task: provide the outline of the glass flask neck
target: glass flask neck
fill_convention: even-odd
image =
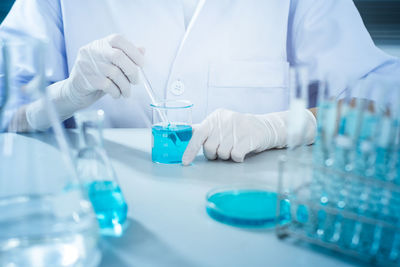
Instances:
[[[80,135],[81,145],[80,143],[81,148],[102,148],[103,146],[102,122],[98,120],[86,120],[88,121],[83,121],[79,124],[80,130]]]
[[[75,115],[79,131],[80,141],[79,145],[81,149],[84,148],[103,148],[103,131],[104,111],[100,110],[90,111],[84,111],[80,112]]]

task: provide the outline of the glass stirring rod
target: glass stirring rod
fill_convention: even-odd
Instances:
[[[143,77],[143,83],[147,93],[150,98],[153,105],[156,106],[157,106],[157,99],[159,99],[156,95],[148,79],[143,70],[143,68],[139,67],[138,67],[140,75]],[[169,125],[169,122],[167,117],[165,113],[159,109],[157,109],[157,110],[162,121],[167,125]]]

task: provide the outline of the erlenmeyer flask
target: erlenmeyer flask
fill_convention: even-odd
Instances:
[[[79,130],[80,136],[79,148],[77,154],[76,159],[78,175],[87,192],[96,213],[100,227],[100,231],[102,235],[120,236],[122,235],[127,217],[127,206],[121,190],[117,181],[115,172],[103,146],[103,142],[102,127],[105,113],[101,110],[84,111],[77,114],[76,119]]]
[[[76,172],[70,156],[71,152],[62,127],[58,120],[54,108],[45,93],[45,44],[36,40],[26,38],[18,41],[2,41],[0,57],[0,216],[0,266],[97,266],[100,260],[100,253],[98,249],[98,225],[91,205],[85,192],[78,186],[71,190],[65,190],[71,184],[77,184]],[[51,126],[48,131],[40,132],[31,130],[21,106],[37,100],[44,103]]]

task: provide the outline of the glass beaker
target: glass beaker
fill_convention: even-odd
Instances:
[[[177,164],[182,163],[182,157],[192,136],[192,109],[193,105],[191,102],[184,100],[166,100],[151,105],[152,109],[152,161],[157,163],[172,164]]]
[[[100,227],[101,235],[121,236],[126,225],[127,213],[128,208],[117,180],[116,175],[109,159],[103,146],[103,137],[102,132],[104,117],[104,112],[101,110],[90,110],[77,113],[76,119],[80,135],[80,140],[79,149],[77,153],[76,160],[78,175],[88,194],[96,214]]]
[[[72,190],[66,190],[67,185],[78,182],[71,158],[71,151],[64,131],[52,105],[45,92],[46,85],[45,74],[45,44],[34,39],[22,38],[17,41],[2,41],[0,57],[0,198],[0,266],[96,266],[100,260],[100,254],[98,248],[98,225],[91,204],[81,187],[77,186]],[[42,101],[51,129],[43,132],[34,131],[27,122],[24,105],[36,101]]]

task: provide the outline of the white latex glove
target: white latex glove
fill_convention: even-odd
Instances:
[[[246,155],[251,152],[260,152],[268,149],[277,148],[283,148],[287,146],[287,124],[289,111],[273,113],[263,115],[243,114],[223,109],[219,109],[211,114],[199,125],[194,127],[193,135],[183,156],[182,161],[184,165],[188,165],[193,161],[202,146],[205,157],[211,160],[218,158],[225,160],[231,159],[236,162],[243,162]],[[313,144],[316,132],[316,120],[313,114],[309,110],[304,110],[306,119],[305,131],[303,135],[297,137],[304,140],[297,140],[296,143]]]
[[[48,87],[48,91],[50,99],[55,105],[57,111],[62,120],[64,120],[72,116],[74,112],[89,106],[105,94],[110,94],[113,98],[126,97],[130,96],[131,85],[138,84],[139,77],[138,66],[142,67],[144,63],[144,52],[137,48],[131,43],[123,37],[119,35],[112,35],[103,39],[95,41],[81,48],[76,61],[69,78]],[[50,126],[43,99],[28,105],[26,112],[27,120],[31,127],[37,130],[45,130]]]

